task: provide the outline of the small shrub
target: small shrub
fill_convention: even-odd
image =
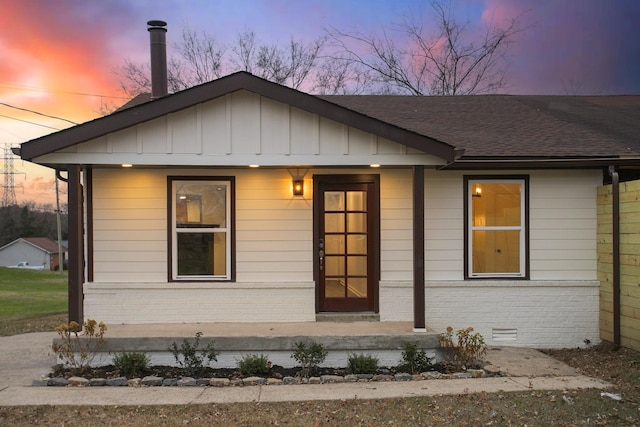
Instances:
[[[202,332],[197,332],[193,341],[193,344],[185,338],[179,348],[174,341],[169,349],[173,355],[179,367],[183,368],[188,376],[196,376],[202,373],[212,361],[217,361],[218,352],[214,348],[213,342],[211,342],[203,349],[198,348]]]
[[[301,341],[294,343],[294,353],[290,356],[300,363],[302,369],[299,374],[305,377],[307,377],[318,370],[318,365],[325,361],[328,352],[322,344],[317,343],[314,341],[304,342]]]
[[[354,374],[374,374],[378,369],[379,359],[369,354],[350,354],[348,357],[348,371]]]
[[[453,328],[449,326],[445,333],[440,334],[439,339],[440,345],[444,351],[446,361],[452,365],[454,369],[463,370],[475,367],[480,367],[482,358],[486,353],[487,348],[483,336],[479,333],[471,333],[475,330],[471,327],[465,329],[461,329],[456,332],[456,341],[454,344],[453,335]]]
[[[55,331],[59,336],[62,341],[61,343],[54,343],[51,348],[63,365],[68,368],[75,374],[79,374],[85,371],[91,364],[97,355],[106,348],[106,342],[103,337],[108,327],[102,322],[97,322],[92,319],[88,319],[81,327],[77,322],[73,321],[68,324],[64,323],[56,327]]]
[[[142,375],[144,371],[148,368],[150,361],[146,354],[141,352],[124,352],[115,356],[113,360],[114,366],[119,370],[121,374],[127,377],[137,377]]]
[[[238,361],[238,367],[241,374],[245,376],[256,376],[265,375],[269,374],[271,363],[266,355],[245,355],[242,359]]]
[[[429,371],[433,369],[432,359],[428,357],[423,349],[419,349],[415,343],[408,342],[404,344],[404,348],[402,353],[403,363],[400,367],[401,370],[414,374]]]

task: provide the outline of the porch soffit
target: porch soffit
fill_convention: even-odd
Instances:
[[[69,148],[87,142],[103,138],[108,139],[108,135],[127,131],[150,121],[175,114],[180,114],[183,110],[194,108],[198,105],[244,90],[318,116],[396,143],[448,162],[454,159],[454,147],[430,137],[407,130],[317,97],[261,79],[245,72],[239,72],[208,83],[185,90],[159,99],[116,112],[104,117],[21,144],[20,154],[23,159],[45,164],[53,160],[48,154],[67,153]]]

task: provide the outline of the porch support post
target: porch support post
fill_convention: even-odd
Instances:
[[[69,165],[68,170],[68,248],[69,252],[68,269],[68,308],[69,322],[74,321],[82,325],[83,321],[83,299],[84,265],[83,226],[83,199],[81,181],[81,169],[79,165]]]
[[[418,165],[413,167],[413,275],[414,287],[413,291],[414,297],[414,332],[426,332],[425,311],[425,282],[424,259],[424,238],[425,234],[424,227],[424,165]]]

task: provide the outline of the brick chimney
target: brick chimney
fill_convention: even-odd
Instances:
[[[159,20],[153,20],[147,22],[150,39],[151,69],[152,95],[152,100],[166,96],[168,92],[167,65],[166,52],[166,30],[167,23]]]

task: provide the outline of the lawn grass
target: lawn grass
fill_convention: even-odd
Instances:
[[[68,309],[68,284],[67,273],[21,269],[16,269],[0,267],[0,337],[20,333],[39,331],[52,331],[56,325],[66,320]]]

